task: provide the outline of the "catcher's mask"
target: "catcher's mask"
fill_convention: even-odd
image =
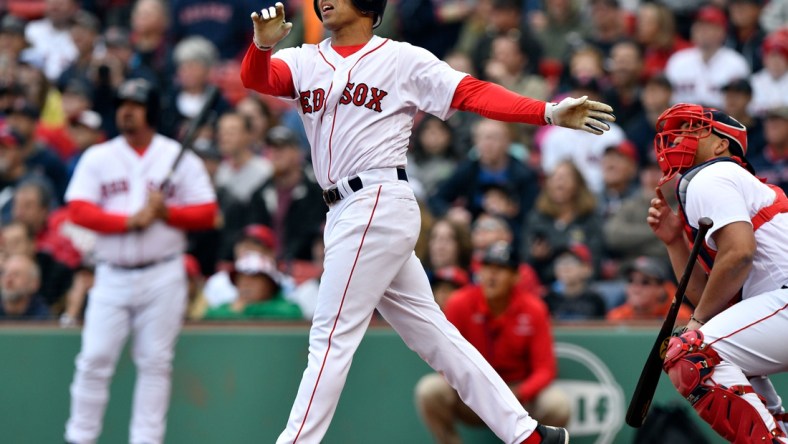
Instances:
[[[712,133],[729,141],[729,147],[731,154],[744,160],[747,150],[747,143],[746,126],[724,113],[713,108],[706,108],[699,105],[680,103],[663,112],[658,119],[656,127],[657,133],[654,141],[656,156],[663,175],[659,183],[661,185],[670,180],[677,174],[682,173],[693,166],[700,139],[708,137]]]

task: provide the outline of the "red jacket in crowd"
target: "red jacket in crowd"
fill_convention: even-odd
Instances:
[[[476,347],[507,384],[519,384],[515,392],[521,402],[529,402],[557,376],[557,366],[554,350],[548,310],[543,301],[517,286],[513,290],[513,294],[508,307],[502,314],[495,316],[491,313],[481,288],[477,286],[467,286],[454,293],[447,302],[445,313],[449,321],[453,323],[467,340]]]

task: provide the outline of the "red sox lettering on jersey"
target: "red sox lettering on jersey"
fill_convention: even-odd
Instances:
[[[455,87],[466,74],[454,70],[422,48],[374,36],[364,47],[348,57],[343,57],[331,47],[330,38],[318,44],[279,50],[272,56],[286,61],[291,71],[299,109],[311,147],[313,163],[318,183],[325,189],[332,187],[340,178],[353,176],[363,171],[405,165],[413,118],[419,109],[446,119],[454,112],[449,108]]]
[[[117,194],[128,193],[130,189],[129,183],[127,179],[123,178],[123,179],[109,181],[100,185],[101,193],[101,200],[103,201],[112,197]],[[146,190],[159,190],[159,184],[155,181],[149,179]],[[166,191],[166,196],[171,199],[176,193],[175,186],[169,186]]]
[[[359,107],[363,107],[379,113],[382,112],[381,100],[389,93],[381,89],[374,87],[370,87],[364,83],[360,83],[357,85],[353,83],[348,83],[340,100],[339,105],[345,105],[352,104]],[[299,94],[299,100],[303,114],[305,114],[322,111],[325,100],[325,91],[322,87],[311,91],[301,91]]]

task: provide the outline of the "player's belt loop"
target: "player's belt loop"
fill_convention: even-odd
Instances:
[[[333,187],[322,192],[324,202],[329,206],[330,206],[342,199],[343,197],[338,187]],[[356,176],[347,180],[347,187],[356,192],[362,189],[364,185],[360,177]],[[396,168],[397,180],[408,181],[407,173],[404,168]]]

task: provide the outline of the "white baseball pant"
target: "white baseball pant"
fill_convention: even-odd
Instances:
[[[782,408],[782,402],[768,379],[753,378],[757,376],[769,375],[788,371],[788,348],[780,338],[781,334],[788,330],[788,289],[780,289],[743,300],[714,317],[699,329],[704,334],[704,342],[711,345],[723,361],[715,367],[711,378],[714,382],[729,387],[739,385],[752,386],[758,394],[766,398],[767,406],[753,393],[742,395],[758,412],[768,427],[772,429],[776,426],[771,413],[767,408],[774,410]]]
[[[94,443],[100,434],[109,392],[108,387],[122,349],[130,332],[134,335],[131,351],[137,374],[134,390],[129,442],[133,444],[157,444],[163,441],[170,395],[170,376],[175,343],[181,327],[187,298],[185,269],[179,257],[139,270],[124,270],[103,264],[97,266],[95,284],[91,291],[83,328],[81,350],[76,360],[76,372],[71,388],[71,414],[66,426],[66,441],[79,444]]]
[[[347,178],[337,183],[343,198],[330,208],[324,235],[325,247],[324,272],[321,279],[316,309],[310,334],[308,362],[286,427],[276,443],[319,443],[325,434],[335,411],[352,359],[376,308],[398,333],[407,345],[437,371],[442,373],[463,399],[504,443],[519,443],[532,433],[537,424],[527,413],[508,387],[481,355],[446,318],[435,302],[424,269],[413,251],[420,229],[420,211],[412,190],[406,182],[398,181],[395,169],[382,169],[360,173],[364,188],[354,193],[348,191]]]

